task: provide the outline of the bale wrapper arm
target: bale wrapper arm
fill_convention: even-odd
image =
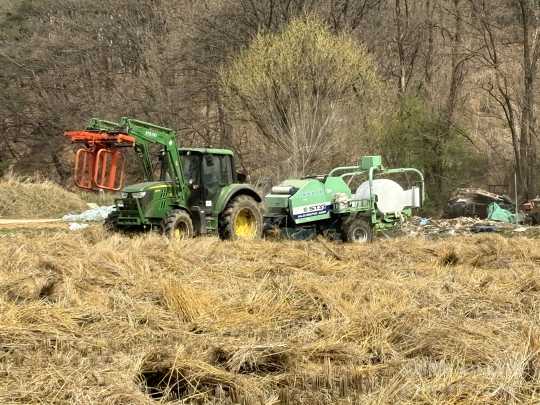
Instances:
[[[411,192],[412,199],[411,203],[412,207],[421,207],[425,199],[425,189],[423,173],[414,168],[395,168],[389,169],[384,167],[379,160],[375,159],[372,163],[372,156],[368,156],[363,158],[359,166],[338,167],[331,170],[329,176],[338,176],[344,179],[348,177],[352,178],[357,176],[359,177],[367,175],[367,183],[369,186],[369,210],[371,214],[371,222],[375,230],[383,230],[395,227],[395,221],[393,217],[390,221],[385,221],[386,215],[382,215],[377,206],[377,196],[374,190],[374,186],[375,174],[382,176],[397,174],[413,173],[418,178]],[[354,205],[358,205],[365,206],[367,200],[359,199],[354,199],[354,195],[349,204],[352,210]],[[403,211],[390,213],[390,216],[396,216],[396,214],[410,216],[410,208]]]

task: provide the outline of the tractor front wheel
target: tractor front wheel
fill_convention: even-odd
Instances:
[[[165,218],[162,226],[163,234],[172,240],[188,239],[193,237],[194,234],[192,221],[188,213],[183,210],[177,209],[171,211],[167,217]]]
[[[263,221],[262,214],[256,201],[251,197],[247,195],[241,195],[231,200],[227,205],[221,216],[220,223],[220,229],[219,234],[221,239],[230,240],[242,239],[247,240],[259,239],[262,235]]]
[[[109,232],[113,232],[118,231],[117,223],[118,213],[117,211],[113,211],[105,218],[103,226],[105,230]]]
[[[373,231],[371,226],[369,222],[362,218],[356,217],[349,217],[343,221],[342,228],[342,237],[344,242],[358,243],[362,243],[371,242],[373,239]]]

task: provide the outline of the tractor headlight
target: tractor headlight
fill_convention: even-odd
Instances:
[[[124,199],[128,198],[129,194],[126,192],[122,192],[121,194],[121,198]]]
[[[144,191],[140,192],[132,193],[132,197],[136,199],[141,199],[145,197],[146,193],[147,192]]]

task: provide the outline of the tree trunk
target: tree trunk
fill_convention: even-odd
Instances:
[[[533,198],[536,193],[536,151],[535,132],[536,120],[534,108],[535,104],[535,90],[537,69],[539,52],[539,42],[537,37],[539,33],[539,28],[536,24],[536,19],[534,15],[534,11],[528,1],[524,0],[519,0],[519,4],[521,15],[523,42],[523,95],[521,109],[520,136],[520,161],[523,169],[520,175],[520,182],[522,189],[522,194],[525,199]],[[531,28],[534,28],[531,44]],[[535,23],[534,27],[530,26]]]
[[[453,0],[454,10],[453,8],[454,24],[453,35],[451,35],[451,67],[451,75],[447,100],[445,108],[441,115],[442,120],[438,126],[433,147],[436,159],[433,163],[432,170],[432,177],[434,180],[434,189],[438,195],[444,195],[444,180],[446,176],[446,169],[444,159],[444,149],[451,139],[453,131],[455,113],[463,82],[464,74],[464,65],[465,61],[462,56],[460,48],[462,41],[462,13],[460,7],[461,0]]]
[[[232,141],[231,130],[230,126],[227,122],[223,103],[220,94],[219,88],[216,92],[216,100],[218,116],[219,127],[220,135],[220,147],[227,148],[232,148]]]

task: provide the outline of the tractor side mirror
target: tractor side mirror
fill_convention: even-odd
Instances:
[[[245,183],[247,180],[247,175],[243,173],[239,172],[236,173],[237,181],[240,183]]]

